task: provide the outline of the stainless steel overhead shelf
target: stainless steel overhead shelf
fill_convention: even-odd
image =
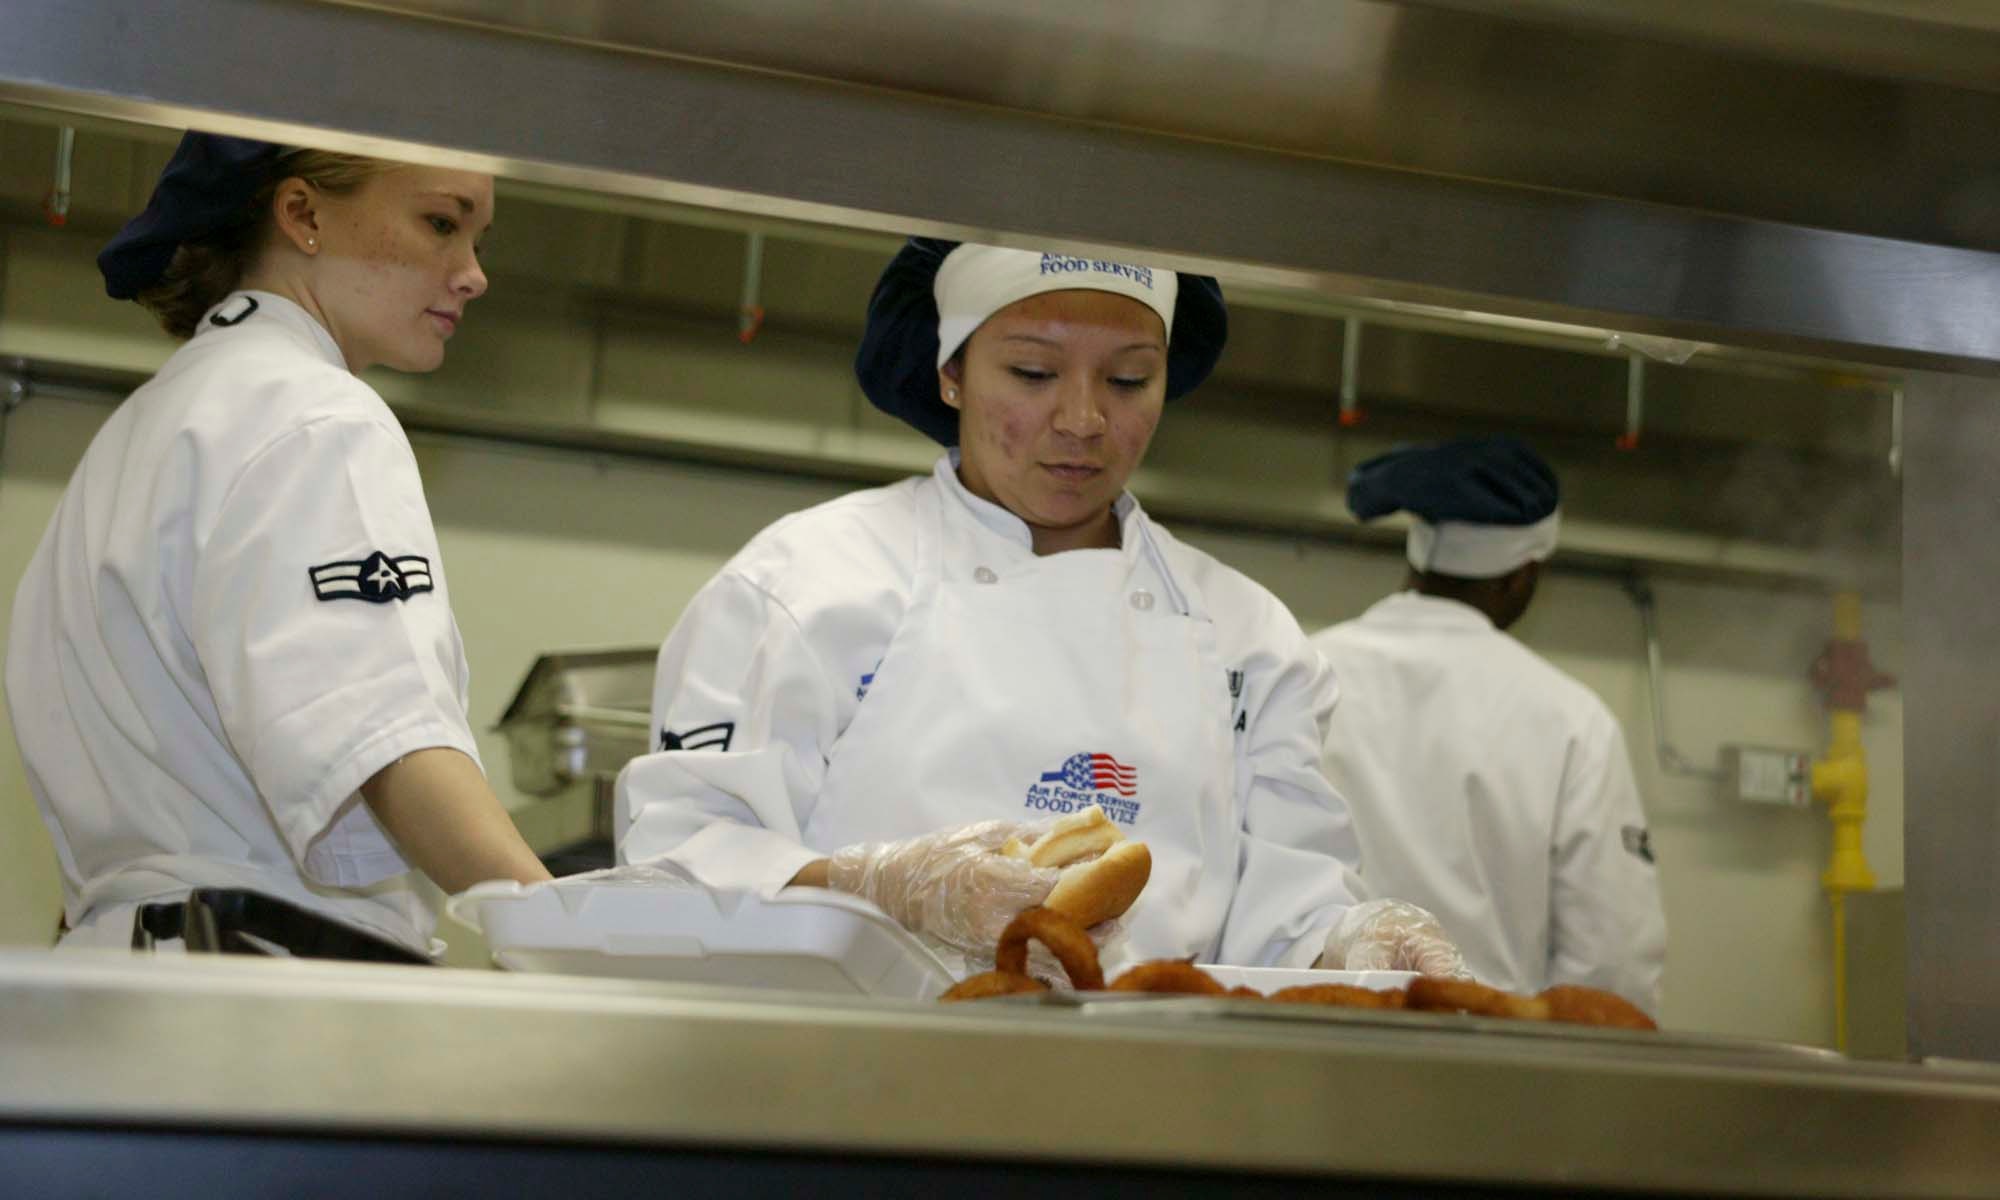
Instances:
[[[767,44],[780,56],[823,45],[795,61],[726,62],[742,22],[717,3],[559,7],[509,2],[434,4],[424,14],[288,0],[16,0],[0,55],[0,98],[69,111],[254,134],[478,167],[516,178],[833,225],[1150,255],[1248,283],[1880,363],[2000,372],[2000,259],[1980,222],[1999,102],[1992,93],[1838,73],[1446,11],[1372,3],[1172,5],[1135,32],[1075,5],[1067,17],[998,0],[874,5],[865,29],[827,38],[798,2]],[[958,95],[909,65],[963,44],[992,45],[1026,82]],[[1920,221],[1914,211],[1970,212],[1966,229]],[[956,72],[950,78],[1012,79],[1007,71]],[[1792,119],[1804,103],[1824,118]]]

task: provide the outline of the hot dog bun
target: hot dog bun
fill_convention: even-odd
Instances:
[[[1065,867],[1101,854],[1124,838],[1101,808],[1094,804],[1056,821],[1048,831],[1026,848],[1026,856],[1033,865],[1040,867]]]
[[[1061,877],[1043,904],[1086,928],[1121,915],[1130,908],[1150,878],[1151,856],[1145,844],[1126,840],[1100,808],[1094,805],[1058,820],[1049,831],[1030,844],[1011,839],[1000,852],[1027,860],[1037,866],[1061,868]]]
[[[1098,857],[1065,868],[1055,887],[1043,902],[1044,906],[1064,914],[1080,925],[1088,927],[1121,915],[1131,907],[1149,880],[1151,865],[1150,851],[1142,842],[1120,841]]]

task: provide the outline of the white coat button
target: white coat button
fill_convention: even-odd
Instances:
[[[982,565],[977,567],[973,573],[976,581],[983,584],[997,583],[998,575],[990,568]]]
[[[1132,593],[1130,600],[1132,607],[1141,611],[1148,611],[1153,607],[1154,597],[1149,591],[1141,589]]]

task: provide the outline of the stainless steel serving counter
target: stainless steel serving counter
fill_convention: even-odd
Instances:
[[[537,1146],[552,1154],[610,1147],[628,1172],[700,1162],[742,1185],[759,1164],[810,1165],[823,1185],[842,1172],[1040,1172],[1038,1189],[1079,1176],[1072,1164],[1116,1165],[1116,1177],[1173,1179],[1188,1189],[1301,1187],[1530,1185],[1544,1191],[1911,1197],[1991,1195],[2000,1183],[2000,1069],[1850,1063],[1821,1051],[1721,1039],[1506,1030],[1446,1019],[1282,1019],[1204,1002],[937,1005],[832,999],[575,978],[299,962],[16,952],[0,959],[0,1193],[27,1194],[45,1172],[113,1169],[224,1138],[236,1167],[204,1178],[203,1195],[247,1194],[257,1161],[298,1172],[334,1147],[447,1148],[471,1164]],[[290,1139],[286,1157],[245,1155],[258,1139]],[[126,1138],[173,1133],[136,1156]],[[839,1176],[879,1194],[883,1177]]]

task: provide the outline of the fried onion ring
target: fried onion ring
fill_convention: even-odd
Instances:
[[[996,996],[1026,993],[1047,992],[1047,986],[1027,975],[1006,971],[994,970],[971,976],[951,987],[939,997],[941,1001],[973,1000]]]
[[[1268,998],[1273,1001],[1316,1004],[1342,1007],[1380,1009],[1403,1009],[1406,1005],[1406,994],[1401,990],[1379,990],[1341,984],[1328,983],[1291,986],[1271,993]]]
[[[1095,944],[1080,925],[1057,911],[1042,907],[1033,907],[1019,913],[1003,931],[996,948],[995,961],[996,970],[1026,976],[1027,969],[1028,942],[1031,938],[1042,942],[1060,962],[1072,986],[1079,991],[1102,990],[1104,982]]]
[[[1550,1014],[1550,1005],[1539,997],[1522,996],[1466,980],[1419,976],[1411,981],[1407,991],[1406,1007],[1414,1010],[1463,1013],[1471,1015],[1531,1020],[1547,1020]]]
[[[1544,990],[1539,998],[1547,1004],[1551,1020],[1605,1027],[1656,1031],[1658,1026],[1648,1015],[1625,999],[1611,992],[1577,985],[1557,985]]]
[[[1203,995],[1223,995],[1229,991],[1211,976],[1186,960],[1168,959],[1137,964],[1110,984],[1110,990]]]

